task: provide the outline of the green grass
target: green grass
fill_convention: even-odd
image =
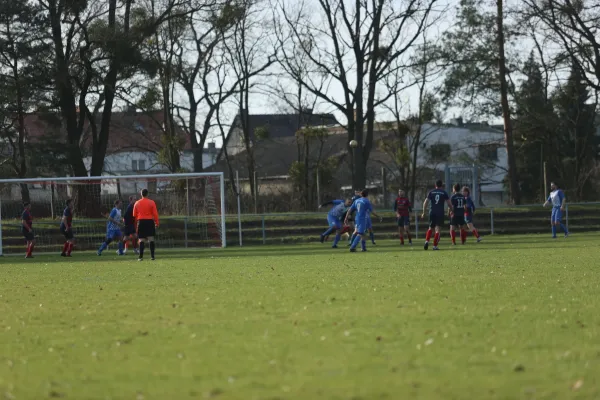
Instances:
[[[382,242],[365,254],[330,249],[326,244],[206,250],[176,254],[158,251],[159,261],[136,263],[132,255],[118,259],[111,250],[103,258],[81,253],[66,262],[55,256],[40,256],[33,261],[7,256],[0,261],[0,399],[185,399],[190,398],[251,399],[600,399],[600,276],[598,272],[598,234],[553,241],[546,236],[487,237],[483,243],[449,248],[445,237],[442,252],[424,252],[420,246],[400,248],[395,242]]]

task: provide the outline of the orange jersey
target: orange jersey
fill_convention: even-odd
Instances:
[[[153,220],[158,227],[159,223],[159,218],[155,202],[147,198],[143,198],[135,202],[133,210],[133,216],[136,221],[143,220]]]

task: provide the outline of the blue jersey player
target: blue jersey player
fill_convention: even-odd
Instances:
[[[351,200],[347,199],[348,200],[334,200],[324,203],[318,207],[321,208],[329,205],[333,205],[333,206],[328,213],[327,217],[328,225],[328,229],[324,233],[320,235],[320,242],[323,243],[326,237],[334,231],[337,232],[333,243],[332,248],[336,248],[341,238],[342,230],[343,226],[342,221],[346,213],[347,207],[351,205]]]
[[[98,255],[100,256],[105,249],[107,249],[109,244],[114,240],[118,240],[118,248],[117,255],[123,255],[123,242],[120,240],[122,236],[121,227],[121,211],[122,201],[117,199],[114,203],[114,207],[110,213],[108,218],[106,239],[101,245],[97,252]]]
[[[350,252],[355,252],[359,241],[363,252],[366,251],[366,245],[365,234],[368,230],[370,218],[370,215],[378,216],[374,211],[372,206],[368,198],[368,190],[364,189],[361,193],[361,198],[356,200],[349,209],[346,216],[345,222],[347,222],[352,213],[356,212],[355,219],[355,230],[350,248]]]
[[[551,182],[551,192],[547,200],[544,204],[544,208],[545,207],[551,204],[552,206],[551,219],[552,233],[552,237],[556,238],[558,226],[560,226],[564,233],[565,237],[568,237],[569,233],[566,227],[562,223],[562,214],[565,210],[566,202],[566,198],[563,192],[555,182]]]
[[[433,250],[438,250],[437,244],[438,245],[440,238],[440,229],[444,222],[444,204],[447,204],[450,210],[452,210],[452,205],[449,197],[447,193],[443,188],[443,183],[441,180],[437,180],[435,184],[435,189],[431,190],[424,202],[423,207],[423,213],[421,217],[425,218],[425,210],[427,210],[429,205],[431,205],[429,212],[429,219],[430,221],[429,228],[426,234],[426,240],[423,248],[427,251],[432,234],[432,230],[435,230],[434,243]]]

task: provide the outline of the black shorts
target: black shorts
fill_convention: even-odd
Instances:
[[[66,228],[62,226],[60,228],[60,232],[62,233],[66,240],[71,240],[74,238],[73,229],[66,230]]]
[[[428,227],[433,228],[438,227],[442,227],[444,223],[444,215],[442,214],[443,215],[431,214],[430,212],[429,217],[430,222]]]
[[[137,226],[137,234],[140,239],[145,239],[150,237],[154,237],[156,232],[155,227],[155,222],[152,220],[139,220]]]
[[[32,231],[28,231],[22,230],[22,231],[24,238],[28,241],[33,241],[35,238],[34,232]]]
[[[454,227],[465,225],[464,217],[463,215],[457,216],[456,215],[452,217],[450,222],[451,226],[456,226]]]
[[[122,233],[124,237],[127,237],[131,235],[136,233],[135,225],[131,224],[133,225],[127,225],[122,228]]]

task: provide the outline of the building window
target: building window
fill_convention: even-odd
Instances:
[[[497,161],[498,159],[498,145],[494,144],[489,144],[487,145],[483,145],[479,146],[479,159],[482,161],[486,162],[490,162]]]
[[[434,162],[446,162],[450,159],[451,153],[451,145],[444,143],[437,143],[439,144],[434,144],[430,146],[430,147],[426,149],[427,154],[430,160]]]
[[[145,160],[132,160],[132,171],[145,171],[146,169],[145,164]]]

